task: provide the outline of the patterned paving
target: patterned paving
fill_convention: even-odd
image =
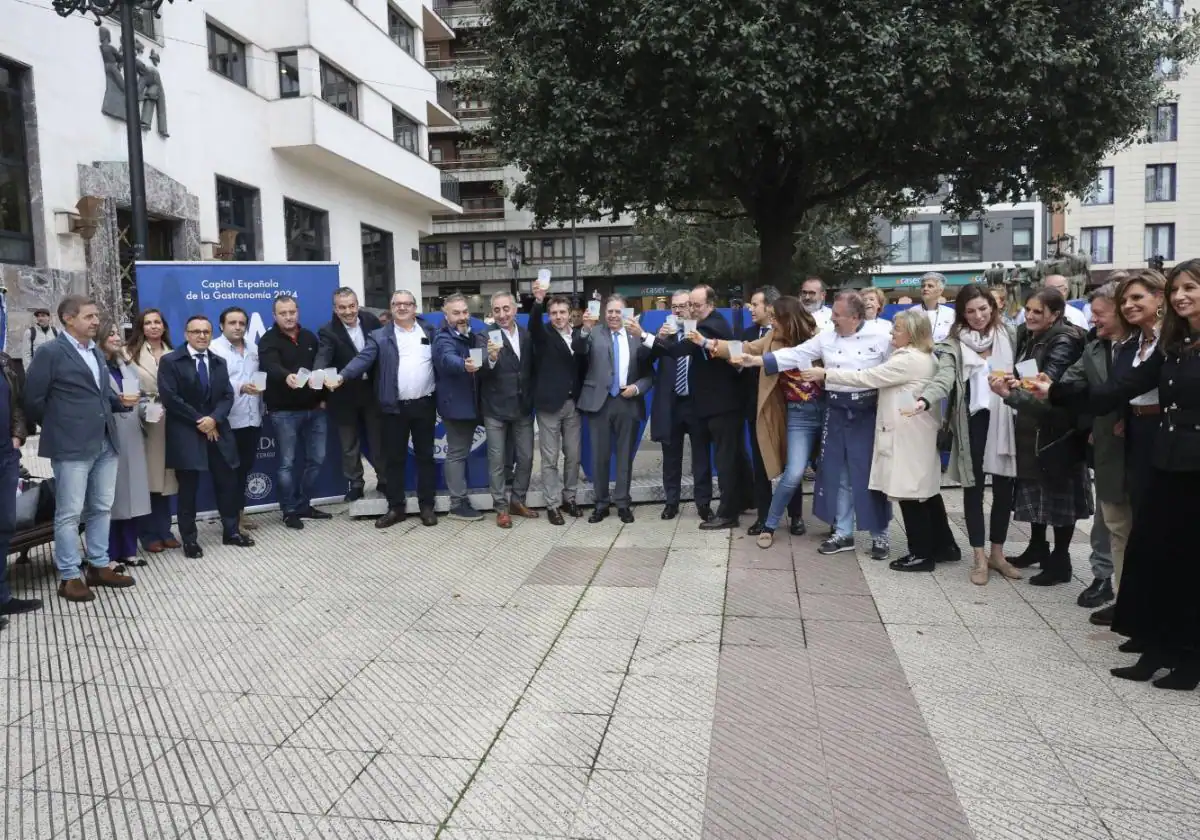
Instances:
[[[73,606],[55,599],[47,550],[10,572],[15,590],[48,598],[45,612],[16,618],[0,638],[6,744],[4,836],[26,838],[298,838],[433,838],[491,840],[519,838],[802,838],[882,840],[1149,839],[1200,836],[1200,694],[1174,695],[1110,679],[1107,668],[1126,659],[1073,602],[1083,582],[1046,591],[999,580],[974,588],[962,563],[930,575],[899,575],[866,558],[817,556],[818,532],[761,551],[742,535],[700,533],[694,509],[665,524],[658,505],[642,505],[634,525],[519,522],[507,533],[488,523],[405,524],[383,533],[344,514],[294,533],[264,514],[255,552],[220,548],[213,525],[202,526],[206,557],[186,562],[179,553],[154,556],[131,591],[101,593],[91,605]]]

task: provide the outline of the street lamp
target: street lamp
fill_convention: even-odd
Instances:
[[[132,240],[133,258],[135,262],[144,258],[148,234],[148,216],[147,211],[136,54],[135,11],[149,11],[157,17],[164,2],[174,2],[174,0],[53,0],[53,8],[61,17],[68,17],[76,12],[95,15],[97,27],[101,25],[103,17],[112,16],[119,20],[121,28],[121,42],[130,187],[130,204],[133,221]]]

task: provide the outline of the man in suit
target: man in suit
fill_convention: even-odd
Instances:
[[[117,438],[114,411],[129,411],[138,403],[138,396],[117,396],[108,385],[105,360],[95,342],[100,320],[98,308],[90,298],[72,294],[59,303],[57,315],[65,330],[35,354],[27,378],[24,403],[28,417],[42,426],[38,455],[51,460],[56,486],[55,533],[55,559],[60,579],[58,594],[68,601],[83,602],[94,600],[93,586],[122,588],[134,585],[133,577],[114,571],[107,553],[111,510],[115,495],[118,465]],[[81,573],[79,522],[85,521],[86,573]]]
[[[194,559],[202,557],[196,524],[196,500],[201,472],[211,474],[216,502],[222,524],[224,545],[252,547],[256,542],[239,530],[242,491],[238,483],[238,453],[236,441],[228,418],[234,403],[234,394],[225,359],[209,350],[213,330],[211,322],[204,316],[192,316],[185,326],[186,344],[163,357],[159,366],[158,378],[159,394],[165,410],[167,466],[175,470],[179,485],[178,520],[185,556]]]
[[[446,450],[443,465],[446,486],[450,494],[449,518],[464,521],[478,521],[484,517],[468,500],[467,462],[480,421],[478,372],[480,368],[471,357],[471,350],[479,350],[481,358],[487,336],[472,330],[468,301],[464,295],[452,294],[443,301],[444,323],[434,336],[433,361],[437,382],[436,401],[446,440]]]
[[[391,297],[392,324],[378,329],[369,335],[363,349],[341,372],[341,382],[332,384],[336,390],[373,372],[377,399],[385,417],[383,425],[383,458],[388,470],[386,485],[388,512],[375,523],[376,528],[386,528],[406,520],[406,472],[410,437],[416,462],[418,506],[421,525],[432,526],[438,524],[435,511],[436,477],[434,458],[434,438],[437,419],[435,399],[435,374],[432,359],[433,329],[418,318],[415,295],[407,290],[396,290]]]
[[[511,515],[538,519],[538,513],[527,508],[526,499],[531,477],[533,453],[533,396],[534,344],[528,332],[515,321],[516,305],[511,293],[501,292],[492,295],[491,304],[494,326],[489,336],[486,359],[479,375],[481,379],[481,403],[487,440],[490,486],[499,528],[511,528]],[[506,474],[509,461],[508,453],[512,453],[516,461],[511,491],[506,488]]]
[[[712,473],[710,455],[710,442],[705,424],[696,417],[692,395],[691,357],[687,355],[676,357],[664,351],[685,341],[683,322],[692,318],[690,294],[685,288],[672,293],[670,301],[671,311],[676,320],[674,329],[669,321],[664,323],[652,348],[652,357],[657,363],[651,409],[651,439],[662,445],[662,468],[665,504],[661,518],[670,521],[678,515],[680,503],[684,441],[685,435],[690,439],[695,502],[700,518],[705,521],[712,519]]]
[[[364,474],[361,456],[360,429],[365,429],[372,462],[376,468],[378,490],[385,496],[387,471],[382,458],[383,447],[381,434],[382,418],[379,406],[374,397],[371,376],[370,372],[360,378],[342,383],[335,394],[330,394],[327,403],[338,431],[342,452],[342,472],[348,483],[346,501],[353,502],[364,496]],[[318,350],[313,369],[335,368],[342,370],[365,348],[367,337],[381,326],[377,317],[360,307],[355,290],[342,286],[333,293],[333,318],[318,330]]]
[[[644,334],[636,320],[623,318],[624,297],[612,294],[605,303],[603,325],[595,326],[591,317],[585,316],[584,329],[578,341],[589,362],[579,401],[579,409],[589,416],[589,432],[592,451],[595,494],[595,506],[588,522],[596,524],[608,516],[610,504],[609,472],[611,455],[616,454],[616,487],[611,496],[622,522],[633,523],[630,491],[634,450],[641,422],[645,419],[644,395],[652,385],[650,359],[653,336]]]
[[[581,354],[576,353],[575,341],[579,333],[570,326],[570,305],[567,297],[551,297],[548,307],[550,322],[548,327],[541,321],[547,290],[535,284],[534,289],[535,302],[530,312],[529,329],[536,351],[534,398],[539,435],[543,485],[549,522],[560,527],[566,523],[559,505],[574,517],[582,516],[576,498],[580,468],[582,419],[577,407],[581,383]],[[560,453],[564,459],[562,476],[558,468]]]

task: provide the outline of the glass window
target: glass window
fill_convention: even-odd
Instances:
[[[1114,171],[1112,167],[1105,167],[1098,172],[1097,177],[1089,191],[1084,197],[1083,204],[1088,206],[1112,204],[1114,200]]]
[[[486,240],[484,241],[465,241],[460,244],[460,257],[462,265],[467,266],[494,265],[502,265],[507,264],[507,244],[505,240]]]
[[[1034,260],[1034,219],[1030,217],[1012,219],[1012,259],[1015,261]]]
[[[415,56],[415,28],[396,7],[389,4],[388,11],[388,26],[389,36],[400,48],[411,56]]]
[[[237,232],[232,259],[236,261],[253,261],[257,259],[255,209],[259,193],[257,189],[217,178],[217,208],[219,229],[222,233],[229,230]]]
[[[322,99],[353,118],[358,119],[358,82],[323,60],[320,63]]]
[[[209,22],[207,29],[209,65],[211,70],[244,87],[247,85],[246,57],[245,44]]]
[[[1179,20],[1181,15],[1183,0],[1159,0],[1159,6],[1163,14],[1173,20]]]
[[[285,234],[287,238],[287,261],[327,261],[331,258],[328,246],[328,213],[324,211],[285,198],[284,202],[285,220]]]
[[[393,248],[393,234],[365,225],[361,225],[361,246],[363,265],[364,300],[367,307],[388,308],[395,283]]]
[[[1088,255],[1092,263],[1099,264],[1111,264],[1113,251],[1113,227],[1095,227],[1093,228],[1082,228],[1080,234],[1081,250]]]
[[[34,261],[29,171],[26,151],[24,107],[22,91],[25,69],[0,61],[0,262],[30,264]]]
[[[1152,224],[1145,227],[1144,246],[1144,259],[1148,261],[1155,257],[1160,257],[1167,261],[1172,261],[1176,258],[1174,254],[1175,246],[1175,224]]]
[[[632,234],[624,234],[620,235],[598,235],[599,257],[601,262],[635,260],[640,259],[639,246],[639,237]]]
[[[280,98],[292,98],[300,96],[300,76],[297,51],[279,53],[278,58],[280,77]]]
[[[393,135],[395,143],[415,154],[420,154],[419,139],[419,123],[393,108]]]
[[[1176,200],[1176,164],[1159,164],[1146,166],[1145,202],[1171,202]]]
[[[420,268],[425,269],[445,269],[447,265],[447,243],[443,242],[422,243],[420,249]]]
[[[535,239],[522,239],[522,261],[526,264],[553,263],[571,262],[572,258],[572,251],[571,238],[567,237],[546,237]],[[575,258],[578,262],[584,259],[584,237],[575,237]]]
[[[891,229],[891,243],[893,247],[892,259],[893,263],[931,263],[931,248],[932,226],[930,222],[914,222],[893,225]]]
[[[1167,103],[1156,106],[1153,110],[1151,116],[1151,123],[1149,131],[1149,142],[1173,142],[1178,140],[1178,103]]]
[[[978,221],[965,221],[963,222],[942,222],[940,228],[941,260],[948,262],[982,261],[982,224]]]

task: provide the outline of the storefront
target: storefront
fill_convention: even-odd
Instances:
[[[887,291],[889,302],[895,302],[900,298],[906,296],[912,298],[914,302],[920,298],[921,277],[927,272],[917,273],[871,275],[871,286]],[[983,271],[960,271],[958,272],[941,272],[946,279],[946,298],[952,301],[958,289],[970,284],[987,283]]]

